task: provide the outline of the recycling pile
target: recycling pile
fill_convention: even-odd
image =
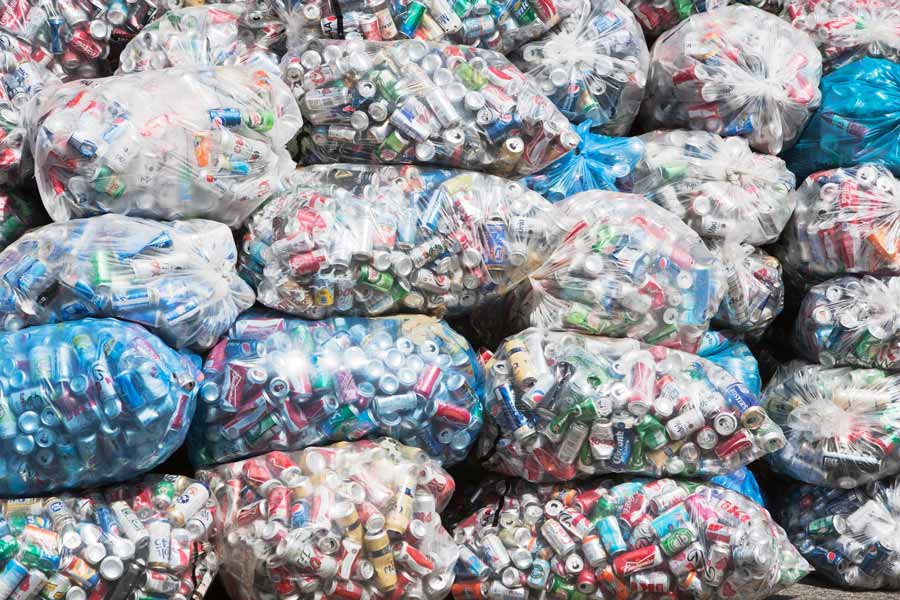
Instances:
[[[101,0],[0,0],[0,426],[0,600],[219,600],[460,600],[761,599],[782,593],[810,572],[846,589],[900,589],[900,155],[897,139],[900,92],[900,4],[883,0],[267,0],[226,3]]]

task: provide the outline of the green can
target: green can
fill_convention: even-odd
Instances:
[[[659,449],[668,443],[669,439],[665,427],[661,422],[647,412],[635,426],[644,446],[651,450]]]
[[[629,471],[634,472],[643,470],[645,465],[645,460],[644,445],[639,436],[634,436],[632,444],[632,452],[628,459],[626,466]]]
[[[176,496],[176,489],[173,482],[165,479],[162,479],[154,484],[152,492],[153,494],[153,504],[159,506],[169,506],[174,500]]]
[[[0,560],[7,560],[15,556],[18,551],[19,547],[18,543],[15,537],[11,535],[6,535],[0,538]]]
[[[313,394],[315,394],[330,391],[334,388],[334,379],[331,373],[326,370],[317,369],[311,378],[311,387]]]
[[[275,121],[275,114],[271,111],[255,111],[246,113],[244,117],[244,124],[249,128],[255,131],[266,132],[270,131],[274,127]]]
[[[275,427],[280,427],[278,421],[274,415],[268,414],[259,421],[246,432],[245,439],[251,446],[262,440],[268,435],[273,435],[278,431]]]
[[[381,160],[388,161],[394,161],[403,151],[407,147],[409,143],[400,133],[394,130],[388,136],[381,144],[378,149],[378,155]]]
[[[382,69],[376,73],[372,80],[378,90],[383,97],[390,102],[396,102],[399,98],[399,94],[397,90],[398,79],[389,69]]]
[[[474,0],[455,0],[452,4],[452,9],[455,14],[461,18],[465,18],[471,11],[475,4]]]
[[[807,533],[814,537],[830,536],[834,534],[843,534],[846,530],[846,521],[844,517],[840,515],[831,515],[813,520],[807,525]]]
[[[550,586],[550,596],[558,598],[564,598],[568,600],[572,597],[576,590],[574,586],[558,575],[554,574]]]
[[[394,283],[394,278],[390,273],[379,271],[367,265],[363,265],[359,272],[358,283],[367,285],[384,292],[388,292],[392,287]]]
[[[661,549],[666,556],[671,556],[679,552],[694,542],[697,538],[696,531],[689,527],[681,527],[673,530],[662,538],[659,543]]]
[[[126,187],[124,182],[121,177],[114,172],[108,167],[103,166],[99,168],[92,182],[92,186],[95,191],[105,194],[115,199],[119,198],[126,192]]]
[[[459,62],[455,67],[454,72],[458,79],[469,89],[475,91],[479,91],[487,85],[488,81],[483,74],[476,70],[468,62]]]
[[[409,38],[413,38],[426,11],[426,7],[423,3],[413,0],[407,6],[407,11],[404,20],[399,29],[402,34]]]
[[[530,1],[528,0],[515,0],[512,6],[511,13],[517,24],[522,25],[527,25],[537,21],[537,15]]]
[[[111,257],[110,252],[106,250],[98,250],[92,254],[91,259],[93,278],[92,282],[95,287],[110,284],[112,279],[111,265],[110,267]]]

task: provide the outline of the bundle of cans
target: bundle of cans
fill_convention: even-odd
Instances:
[[[189,346],[197,350],[207,350],[224,334],[238,315],[254,303],[254,292],[236,273],[237,252],[231,232],[225,225],[211,221],[193,220],[166,223],[114,214],[106,214],[93,218],[46,225],[29,232],[0,253],[0,329],[13,330],[30,325],[76,320],[91,316],[115,317],[141,324],[175,347]]]
[[[414,39],[393,42],[341,41],[312,41],[305,50],[289,53],[282,62],[285,79],[292,84],[307,124],[302,141],[302,154],[308,162],[424,163],[450,166],[501,174],[531,174],[578,146],[580,139],[567,119],[530,79],[499,53],[465,46],[445,45]]]
[[[136,482],[81,494],[61,494],[57,496],[23,498],[3,501],[0,513],[0,595],[6,598],[52,598],[106,600],[137,597],[182,600],[203,596],[217,573],[218,561],[213,544],[213,522],[216,506],[206,485],[183,476],[152,475]]]
[[[226,587],[233,598],[243,599],[291,596],[305,598],[348,598],[383,600],[390,598],[443,598],[450,592],[458,548],[441,523],[440,515],[454,491],[454,481],[438,464],[415,449],[386,440],[349,442],[289,454],[274,452],[242,462],[226,464],[199,474],[220,501],[220,527],[218,547]]]
[[[684,127],[712,132],[724,136],[744,136],[755,150],[776,155],[793,145],[821,98],[818,86],[822,68],[821,56],[809,36],[779,18],[749,6],[730,6],[721,9],[691,16],[659,39],[653,46],[645,106],[646,122],[649,127],[658,128]]]
[[[616,340],[569,333],[529,329],[504,341],[486,368],[485,403],[487,441],[496,438],[487,466],[532,481],[564,481],[579,476],[607,473],[635,473],[656,476],[709,476],[727,473],[784,446],[784,436],[743,383],[718,366],[694,355],[657,346],[648,346],[629,339]]]
[[[437,315],[466,313],[478,304],[504,293],[526,278],[549,249],[551,205],[539,195],[510,180],[472,172],[430,168],[332,165],[297,169],[285,191],[254,214],[249,221],[241,258],[241,270],[258,289],[261,304],[312,319],[333,315],[377,315],[408,311]]]
[[[443,322],[422,315],[377,318],[334,318],[322,321],[246,315],[238,319],[227,336],[210,352],[204,369],[205,379],[200,389],[200,407],[191,427],[192,461],[200,466],[238,459],[268,449],[291,450],[337,441],[383,434],[424,450],[437,461],[448,465],[463,459],[476,439],[482,424],[481,401],[483,374],[480,362],[468,342]]]
[[[184,68],[132,74],[96,80],[80,80],[49,89],[36,99],[29,130],[41,197],[52,218],[59,220],[113,212],[159,219],[208,218],[238,227],[249,213],[281,188],[281,180],[294,166],[283,146],[294,136],[301,123],[300,112],[287,87],[266,71],[231,67],[218,67],[199,70]]]
[[[726,279],[726,292],[713,321],[716,325],[735,331],[750,333],[764,331],[781,312],[784,306],[784,287],[781,268],[778,259],[759,248],[726,240],[708,242],[710,252],[723,263]]]
[[[580,485],[536,486],[519,483],[484,492],[479,500],[480,509],[460,522],[453,534],[460,547],[457,580],[453,587],[454,599],[500,598],[521,600],[537,597],[543,592],[556,597],[640,598],[648,597],[763,599],[796,582],[811,569],[767,511],[738,493],[710,484],[661,479],[625,481],[593,481]]]
[[[0,406],[0,446],[4,460],[0,496],[38,494],[68,488],[78,488],[131,479],[159,465],[184,442],[194,408],[200,374],[193,355],[178,353],[139,326],[110,319],[85,319],[70,323],[37,326],[0,335],[7,353],[0,367],[0,380],[5,391]]]
[[[791,541],[816,570],[817,574],[842,587],[862,589],[900,589],[900,550],[897,546],[897,535],[900,530],[900,477],[873,482],[867,486],[844,491],[795,483],[785,496],[780,518]]]

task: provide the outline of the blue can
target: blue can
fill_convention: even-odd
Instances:
[[[240,127],[242,123],[242,116],[240,110],[236,108],[218,108],[214,109],[209,109],[208,114],[211,122],[216,125],[227,128],[233,128]]]
[[[626,551],[628,547],[620,527],[616,516],[610,515],[599,519],[596,524],[596,528],[602,544],[610,555],[617,554]]]

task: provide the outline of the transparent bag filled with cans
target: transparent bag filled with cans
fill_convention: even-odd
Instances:
[[[219,500],[218,549],[225,586],[232,598],[244,600],[291,595],[303,598],[354,598],[377,600],[392,598],[440,599],[449,595],[458,548],[442,525],[440,516],[456,486],[452,478],[422,452],[386,438],[376,441],[347,442],[291,453],[274,452],[241,462],[225,464],[199,474]]]
[[[11,186],[27,180],[33,167],[31,159],[26,149],[26,128],[24,111],[30,99],[48,85],[60,83],[61,68],[52,69],[44,63],[49,59],[49,55],[19,38],[4,32],[0,26],[0,45],[3,49],[4,58],[0,67],[0,185]]]
[[[44,224],[49,221],[48,217],[35,196],[30,193],[20,189],[7,189],[0,192],[0,250],[4,249],[33,227]]]
[[[589,0],[462,0],[458,2],[447,0],[410,0],[406,2],[389,2],[385,0],[334,0],[336,16],[321,19],[321,31],[327,37],[358,37],[371,41],[417,39],[440,43],[452,43],[484,48],[508,54],[526,42],[539,38],[571,15],[589,5]]]
[[[874,367],[893,371],[900,370],[900,277],[844,276],[811,287],[804,298],[794,328],[794,344],[803,356],[826,366],[847,366]]]
[[[459,523],[453,533],[459,547],[456,582],[453,587],[454,598],[487,598],[586,597],[628,599],[652,597],[761,600],[795,583],[812,570],[767,511],[741,494],[715,485],[676,480],[592,480],[576,487],[571,484],[537,486],[519,481],[481,497],[481,508]]]
[[[252,305],[255,296],[251,287],[239,277],[236,268],[237,252],[231,230],[221,223],[199,220],[160,222],[107,213],[97,217],[50,224],[30,231],[0,253],[0,329],[13,330],[32,325],[76,320],[91,316],[113,317],[141,324],[173,346],[205,350],[213,346],[241,313]]]
[[[38,184],[45,207],[55,221],[113,212],[157,219],[209,218],[236,227],[257,207],[280,189],[280,180],[295,167],[283,146],[296,134],[302,119],[290,91],[279,79],[261,70],[227,67],[205,69],[168,69],[158,72],[136,73],[97,80],[79,80],[50,89],[37,97],[30,111],[29,130]]]
[[[813,116],[794,147],[783,156],[789,167],[800,179],[817,171],[837,167],[852,167],[865,163],[881,163],[896,174],[900,173],[900,153],[893,133],[898,125],[897,111],[900,106],[900,64],[884,59],[866,57],[840,68],[822,78],[821,87],[822,102],[820,108]]]
[[[474,172],[405,166],[322,165],[298,169],[286,184],[287,190],[260,209],[249,219],[241,256],[241,270],[256,287],[261,304],[312,319],[333,315],[377,315],[407,311],[438,315],[463,313],[517,285],[539,264],[549,249],[552,205],[543,198],[514,181]]]
[[[896,61],[900,58],[900,9],[895,2],[880,0],[791,0],[785,3],[785,15],[794,27],[807,32],[818,46],[823,57],[823,66],[827,72],[867,56],[881,57]]]
[[[795,360],[779,368],[764,390],[761,400],[770,417],[783,428],[787,442],[783,450],[768,457],[771,466],[777,471],[800,481],[827,487],[849,489],[892,475],[900,471],[900,376],[876,369],[839,367],[831,368]]]
[[[638,113],[647,79],[649,53],[642,32],[630,11],[618,0],[582,0],[574,14],[563,20],[558,27],[541,38],[524,46],[516,56],[515,62],[531,81],[535,82],[565,116],[574,123],[590,120],[594,129],[606,135],[627,135]]]
[[[41,56],[41,62],[56,70],[61,70],[65,79],[92,78],[111,74],[123,46],[149,23],[181,2],[156,3],[143,0],[132,2],[118,0],[98,0],[86,3],[75,0],[1,0],[0,5],[0,28],[16,36],[34,48],[33,53]]]
[[[653,40],[666,31],[676,26],[682,21],[692,15],[724,7],[730,4],[732,0],[626,0],[626,3],[641,25],[646,35],[648,40]]]
[[[858,166],[826,170],[809,175],[795,193],[796,208],[783,234],[776,252],[785,268],[811,283],[842,274],[900,274],[900,184],[884,166],[873,164],[863,164]]]
[[[897,541],[900,536],[900,477],[873,482],[851,490],[839,490],[798,483],[792,484],[785,495],[779,518],[791,541],[815,569],[816,575],[842,587],[854,589],[900,589],[900,551]]]
[[[746,343],[740,340],[733,332],[707,331],[703,336],[699,347],[696,352],[698,356],[704,358],[723,369],[745,385],[752,395],[759,397],[761,390],[761,377],[757,360]]]
[[[246,7],[242,3],[189,6],[169,11],[143,29],[138,35],[131,39],[121,52],[117,74],[157,70],[170,67],[204,67],[234,65],[241,65],[265,70],[275,76],[280,76],[279,60],[266,46],[270,41],[263,30],[248,26],[245,20]]]
[[[780,262],[776,258],[765,251],[750,245],[727,240],[723,241],[718,240],[707,242],[711,253],[719,259],[724,267],[726,278],[726,292],[713,321],[719,327],[739,332],[758,334],[767,328],[781,312],[784,306],[785,291]]]
[[[457,167],[503,175],[527,175],[539,170],[578,145],[580,138],[570,123],[538,86],[498,52],[465,46],[443,45],[415,39],[384,42],[313,40],[298,57],[288,54],[282,61],[285,77],[295,90],[306,125],[301,140],[301,154],[306,162],[421,163]]]
[[[794,200],[791,195],[795,185],[795,179],[782,160],[773,156],[753,152],[744,138],[724,137],[705,131],[672,130],[650,132],[639,137],[646,150],[634,170],[632,191],[641,194],[680,217],[703,238],[722,239],[729,238],[755,245],[775,242],[792,214]]]
[[[535,481],[560,481],[602,473],[631,473],[655,476],[710,476],[728,473],[784,446],[784,435],[743,383],[717,365],[695,355],[625,339],[620,340],[532,328],[506,339],[486,366],[484,443],[479,447],[489,469]]]
[[[139,597],[176,599],[203,598],[217,572],[218,562],[213,539],[213,516],[217,509],[206,485],[183,476],[167,475],[150,475],[133,483],[75,493],[3,501],[0,516],[0,594],[5,598],[46,599],[55,598],[105,600]]]
[[[545,260],[516,291],[506,315],[521,329],[530,326],[562,328],[611,337],[627,337],[693,352],[716,312],[725,291],[725,275],[721,264],[709,251],[700,238],[674,215],[638,195],[595,191],[577,194],[556,205],[558,233],[553,235],[554,247]]]
[[[520,179],[523,184],[555,203],[580,192],[594,190],[604,190],[615,191],[623,189],[644,152],[644,146],[638,137],[620,138],[590,133],[591,121],[584,121],[576,128],[582,140],[578,147],[558,159],[540,171]]]
[[[389,436],[411,446],[421,448],[440,463],[450,464],[463,460],[481,428],[483,372],[478,356],[466,340],[443,322],[427,316],[403,316],[378,318],[340,317],[317,322],[252,312],[238,319],[230,331],[208,355],[200,392],[200,405],[190,433],[191,458],[194,465],[216,464],[271,450],[298,450],[308,446],[375,436]]]
[[[194,409],[197,385],[201,378],[198,356],[176,352],[140,326],[111,319],[85,319],[79,321],[31,327],[20,331],[0,334],[6,352],[0,370],[4,390],[0,398],[0,475],[0,496],[24,495],[101,485],[130,479],[159,465],[183,443]]]
[[[707,131],[724,136],[743,136],[753,149],[761,153],[777,154],[794,145],[814,110],[819,106],[821,94],[818,88],[822,67],[820,54],[809,36],[778,17],[748,6],[731,6],[692,16],[660,38],[653,46],[644,109],[645,126],[652,129],[681,127]]]

